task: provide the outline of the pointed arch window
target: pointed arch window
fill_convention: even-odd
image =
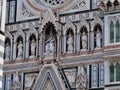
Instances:
[[[112,63],[110,66],[110,82],[114,82],[114,65]]]
[[[112,21],[110,24],[110,43],[113,43],[114,41],[114,25]]]
[[[110,26],[110,43],[116,43],[120,42],[120,24],[118,20],[114,23],[112,22],[114,21],[111,21]]]
[[[118,63],[117,62],[116,69],[116,81],[120,81],[120,64]]]
[[[120,42],[120,24],[118,20],[116,23],[116,42]]]

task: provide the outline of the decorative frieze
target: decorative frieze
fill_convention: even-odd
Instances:
[[[103,17],[103,13],[100,11],[92,11],[94,12],[89,12],[83,13],[85,12],[78,14],[74,14],[74,18],[76,19],[73,19],[73,15],[67,14],[69,15],[61,16],[61,22],[66,23],[64,22],[71,21],[75,21],[73,22],[81,20],[82,18],[87,19],[92,19],[96,17],[97,16]]]

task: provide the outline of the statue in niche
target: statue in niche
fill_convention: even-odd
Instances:
[[[18,53],[17,58],[21,59],[23,55],[23,45],[21,40],[20,43],[18,45]]]
[[[5,54],[5,60],[9,60],[10,58],[10,46],[8,42],[6,43]]]
[[[15,89],[19,89],[20,88],[20,84],[18,70],[15,75],[15,78],[13,82],[13,88]]]
[[[78,67],[78,70],[76,84],[76,90],[82,90],[80,89],[85,90],[86,90],[87,86],[87,77],[84,67]]]
[[[32,39],[31,46],[31,56],[35,56],[35,50],[36,44],[34,39]]]
[[[53,54],[55,51],[55,39],[52,34],[51,32],[50,35],[50,36],[46,42],[46,48],[45,46],[46,54]]]
[[[86,50],[87,48],[87,36],[85,32],[83,31],[82,37],[81,41],[82,39],[82,50]]]
[[[73,38],[71,34],[69,34],[67,41],[68,48],[67,49],[68,53],[69,53],[73,52]]]
[[[100,30],[98,28],[97,31],[95,39],[96,44],[96,48],[100,48],[101,46],[101,40],[102,36]]]
[[[7,83],[7,90],[10,90],[11,84],[11,78],[12,77],[8,76],[6,77],[7,81],[6,85]]]

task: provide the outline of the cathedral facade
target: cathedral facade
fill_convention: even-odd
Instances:
[[[5,42],[4,65],[3,90],[120,90],[120,0],[7,0],[6,11]]]
[[[0,90],[2,90],[2,83],[3,71],[3,67],[4,57],[3,59],[4,55],[4,44],[5,38],[4,34],[5,20],[5,8],[6,2],[5,2],[2,0],[0,2]]]

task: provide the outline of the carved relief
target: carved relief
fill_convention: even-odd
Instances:
[[[24,4],[23,2],[22,5],[22,15],[26,17],[30,17],[35,15],[29,11]]]
[[[78,69],[77,75],[76,86],[76,90],[86,90],[87,88],[87,75],[84,67],[79,66]]]
[[[53,83],[51,82],[50,78],[48,78],[45,83],[44,88],[43,86],[43,90],[56,90],[54,87]]]
[[[28,90],[30,90],[32,86],[34,81],[35,81],[37,74],[38,73],[32,73],[30,74],[25,74],[25,88],[23,89]]]
[[[71,87],[71,88],[75,88],[75,83],[76,85],[75,81],[76,83],[76,68],[72,68],[74,69],[65,69],[64,71],[68,81]]]

